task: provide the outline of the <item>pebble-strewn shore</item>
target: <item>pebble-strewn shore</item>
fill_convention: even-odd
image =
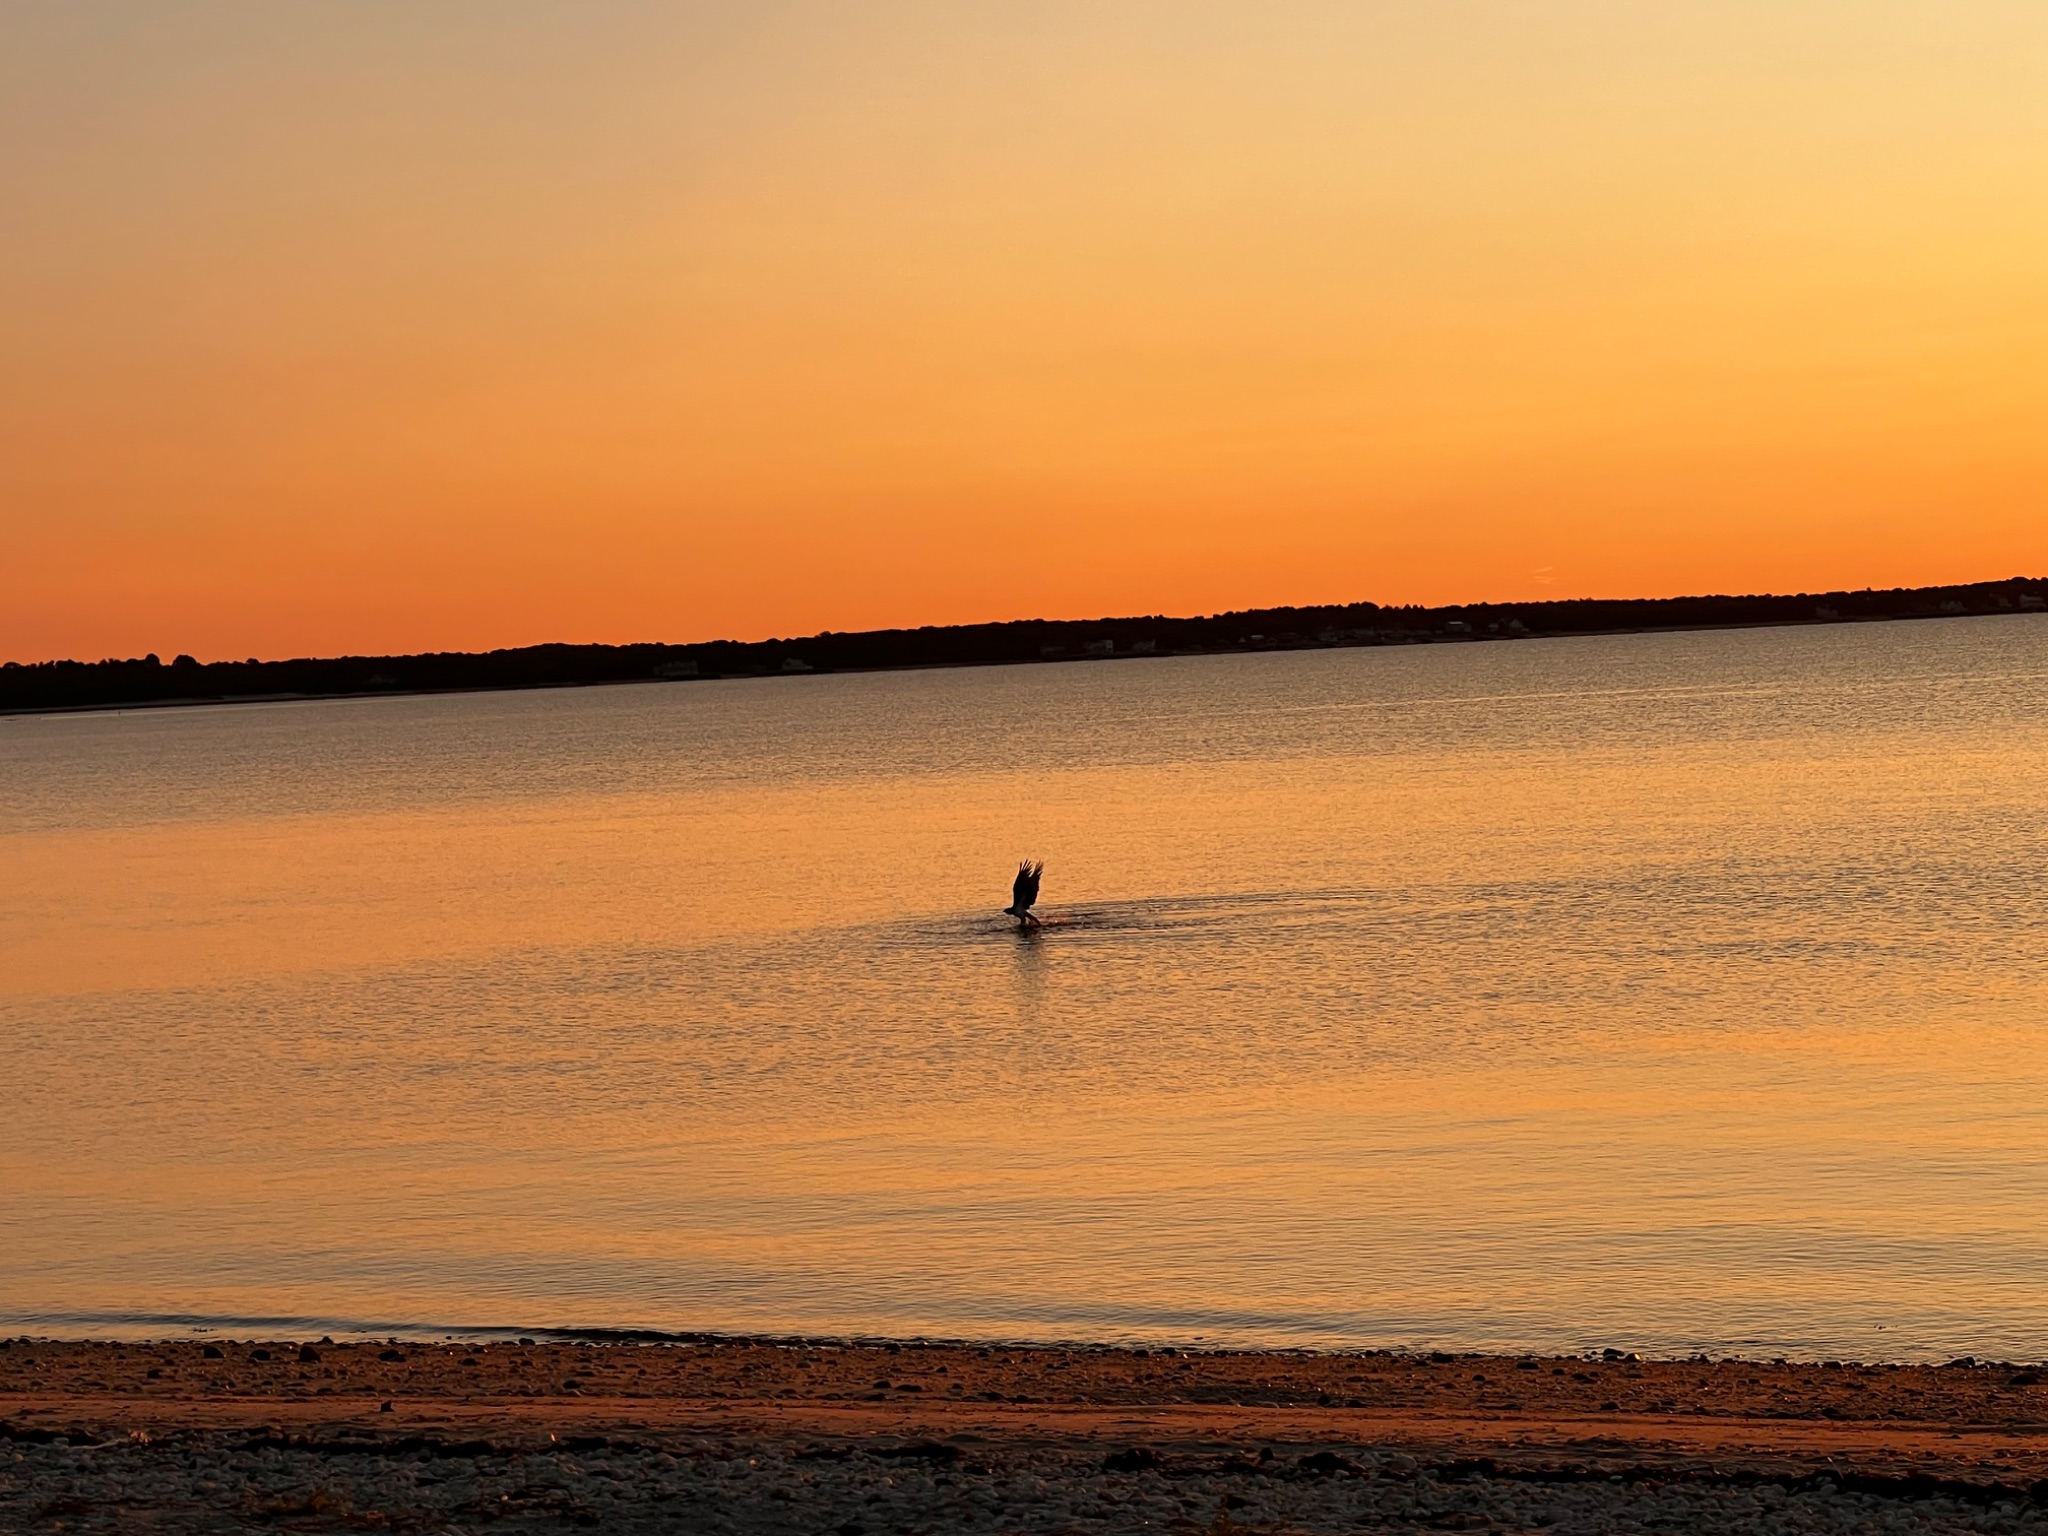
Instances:
[[[1897,1498],[1844,1490],[1829,1478],[1799,1483],[1505,1477],[1368,1449],[1273,1454],[1166,1454],[1154,1465],[1104,1467],[1114,1453],[976,1446],[808,1448],[774,1440],[510,1450],[416,1446],[381,1450],[295,1446],[202,1434],[164,1443],[14,1445],[0,1474],[0,1512],[9,1531],[496,1530],[598,1529],[621,1532],[835,1532],[842,1536],[905,1532],[1544,1530],[1555,1532],[2048,1532],[2048,1509],[2021,1498],[1981,1504],[1954,1497]]]
[[[2035,1532],[2048,1536],[2048,1396],[2021,1366],[1909,1368],[1394,1356],[1217,1355],[772,1341],[707,1341],[689,1345],[294,1343],[61,1344],[16,1340],[0,1351],[0,1531],[522,1531],[915,1533],[1152,1531]]]

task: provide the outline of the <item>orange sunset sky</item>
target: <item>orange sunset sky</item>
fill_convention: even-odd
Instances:
[[[899,624],[1372,599],[1387,602],[1914,584],[2048,573],[2048,16],[2040,0],[1267,0],[1003,0],[850,4],[620,0],[75,0],[0,8],[0,658],[191,652],[204,658],[782,634]]]

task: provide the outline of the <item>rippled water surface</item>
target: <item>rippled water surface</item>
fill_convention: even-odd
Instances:
[[[272,705],[0,720],[0,1326],[68,1334],[317,1323],[322,1331],[577,1326],[1197,1341],[2041,1357],[2048,1343],[2048,618],[1991,619]],[[1046,929],[1019,935],[998,912],[1017,856],[1044,858]]]

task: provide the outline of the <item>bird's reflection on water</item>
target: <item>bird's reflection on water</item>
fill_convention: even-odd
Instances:
[[[1015,947],[1015,963],[1012,975],[1018,1027],[1028,1030],[1036,1025],[1044,1004],[1052,961],[1048,953],[1047,927],[1042,925],[1016,927],[1011,933]]]

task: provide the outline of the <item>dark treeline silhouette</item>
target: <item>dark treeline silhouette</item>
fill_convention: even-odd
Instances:
[[[569,686],[652,680],[672,680],[1369,645],[1518,640],[1546,636],[1982,615],[2048,610],[2048,577],[1955,586],[1776,596],[1728,596],[1391,607],[1366,602],[1335,606],[1261,609],[1199,617],[1132,617],[1082,621],[1043,620],[815,635],[803,639],[608,646],[549,644],[488,652],[202,663],[182,655],[166,666],[158,657],[0,665],[0,713],[254,699]]]

